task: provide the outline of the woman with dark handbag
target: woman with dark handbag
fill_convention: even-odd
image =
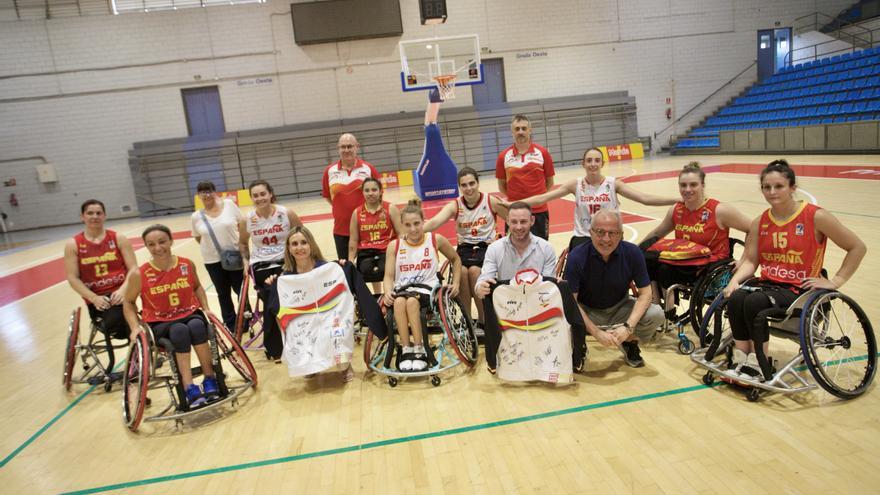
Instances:
[[[193,237],[199,242],[201,253],[205,267],[216,290],[224,324],[229,330],[235,327],[236,312],[231,295],[232,291],[239,295],[243,279],[243,267],[241,255],[238,246],[239,240],[238,225],[243,216],[237,205],[231,199],[223,199],[217,194],[215,185],[207,180],[197,184],[197,192],[205,207],[193,213],[191,220]]]

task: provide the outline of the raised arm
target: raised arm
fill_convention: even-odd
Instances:
[[[302,227],[304,226],[302,222],[298,216],[292,208],[288,208],[287,213],[288,219],[291,227]]]
[[[857,270],[867,250],[866,245],[856,234],[842,224],[835,216],[823,209],[816,211],[814,219],[816,230],[846,252],[845,256],[840,267],[834,276],[829,280],[821,278],[810,278],[805,280],[801,287],[807,289],[821,288],[834,290],[844,285]]]
[[[620,179],[615,179],[615,189],[617,193],[626,198],[648,206],[656,206],[673,205],[680,199],[670,197],[666,198],[642,192],[625,183]]]
[[[752,222],[741,212],[735,207],[729,204],[723,203],[719,203],[716,209],[716,216],[720,228],[731,228],[739,231],[748,234]]]
[[[551,200],[563,197],[568,194],[574,195],[576,190],[577,179],[574,179],[565,183],[558,188],[550,190],[544,193],[523,199],[522,201],[532,206],[545,203]],[[552,177],[547,179],[552,183]]]
[[[425,222],[424,229],[427,232],[431,232],[442,226],[446,222],[453,217],[457,209],[457,200],[452,200],[445,205],[439,212],[430,219]]]
[[[671,232],[674,228],[674,224],[672,218],[673,208],[669,208],[666,214],[659,224],[646,235],[643,239],[649,239],[655,236],[659,239],[663,238]]]
[[[490,195],[489,198],[490,208],[499,216],[506,222],[507,221],[509,208],[507,204],[498,199],[497,197]]]

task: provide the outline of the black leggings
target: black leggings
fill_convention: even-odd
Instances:
[[[266,269],[260,269],[259,263],[254,265],[254,286],[263,305],[264,310],[262,318],[263,332],[263,340],[266,353],[270,359],[279,359],[283,351],[283,343],[281,333],[278,327],[276,315],[269,312],[268,309],[271,292],[271,286],[265,285],[265,280],[272,275],[280,275],[282,271],[282,267],[278,266]]]
[[[222,317],[224,324],[230,331],[234,331],[236,316],[236,310],[231,295],[232,291],[239,296],[243,280],[243,270],[228,271],[223,268],[220,262],[215,263],[205,264],[206,269],[217,293],[218,301],[220,305]]]
[[[742,341],[751,340],[757,345],[763,344],[769,340],[769,331],[766,316],[770,313],[777,313],[785,311],[797,298],[798,294],[787,286],[777,285],[765,285],[759,290],[754,291],[739,289],[732,294],[728,302],[728,313],[734,339]]]
[[[650,279],[657,282],[663,290],[675,284],[681,284],[693,286],[701,272],[707,265],[691,266],[679,266],[661,262],[658,258],[651,256],[646,256],[646,266]]]
[[[164,322],[150,322],[149,325],[157,342],[163,338],[168,338],[171,342],[176,353],[189,353],[192,346],[198,345],[206,343],[208,338],[206,321],[200,313],[195,313],[180,319]]]
[[[105,336],[126,341],[129,337],[129,328],[124,318],[122,305],[111,306],[104,311],[98,310],[93,304],[88,304],[87,307],[91,320]]]

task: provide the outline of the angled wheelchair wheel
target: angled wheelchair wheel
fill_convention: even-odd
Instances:
[[[228,360],[245,381],[251,383],[256,387],[258,382],[257,374],[250,360],[242,347],[239,343],[225,327],[221,321],[212,315],[209,319],[215,330],[215,337],[217,342],[220,358]]]
[[[718,347],[732,331],[730,325],[726,312],[727,301],[720,293],[714,300],[707,310],[702,320],[698,334],[701,348],[711,347],[711,356],[717,355]]]
[[[63,383],[65,390],[70,391],[73,378],[73,373],[77,357],[77,348],[79,341],[81,307],[77,307],[71,314],[69,321],[69,326],[67,342],[65,353],[63,372]]]
[[[689,307],[690,319],[694,331],[699,335],[700,328],[705,312],[707,308],[723,290],[729,282],[733,273],[732,266],[726,264],[715,267],[707,274],[697,280],[692,293]]]
[[[863,394],[873,380],[876,370],[877,346],[872,326],[863,309],[849,297],[838,292],[822,291],[811,298],[806,304],[800,322],[800,342],[806,365],[818,384],[825,390],[835,396],[844,399],[850,399]]]
[[[141,423],[146,405],[150,374],[150,349],[147,337],[144,332],[140,332],[130,346],[123,379],[123,408],[125,425],[132,431],[136,431]]]
[[[555,274],[557,279],[563,279],[565,267],[566,262],[568,253],[568,248],[564,248],[560,254],[556,265]]]
[[[440,315],[442,325],[453,350],[460,360],[471,367],[475,365],[478,355],[478,345],[472,321],[466,315],[459,301],[451,296],[448,289],[443,287],[438,295],[438,311]]]
[[[241,342],[242,336],[246,328],[250,321],[247,315],[249,311],[249,302],[248,293],[250,282],[249,274],[246,271],[244,274],[237,307],[238,310],[236,316],[234,332],[235,340]]]

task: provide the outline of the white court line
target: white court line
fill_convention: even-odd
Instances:
[[[810,193],[804,189],[799,187],[797,191],[807,196],[812,204],[817,205],[819,204],[817,198]]]
[[[627,239],[630,242],[634,243],[637,238],[638,234],[637,230],[629,225],[624,223],[623,227],[631,232],[631,236]]]

